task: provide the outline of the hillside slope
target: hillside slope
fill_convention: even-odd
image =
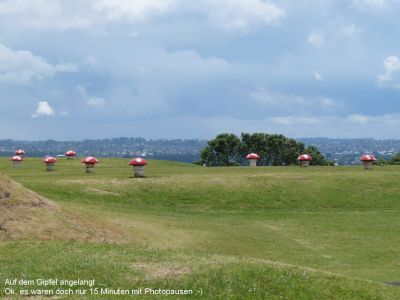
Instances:
[[[108,229],[102,228],[95,224],[84,219],[79,215],[63,211],[57,204],[41,196],[17,183],[4,175],[0,175],[0,239],[35,239],[94,240],[99,240],[107,234],[108,238],[116,235]]]
[[[400,289],[387,283],[398,284],[400,276],[398,258],[399,248],[400,166],[375,167],[369,172],[360,167],[321,167],[207,168],[167,161],[150,161],[145,170],[146,178],[133,178],[128,159],[101,159],[93,174],[87,174],[79,160],[58,160],[55,172],[46,172],[41,159],[27,157],[22,167],[15,170],[7,159],[0,159],[0,169],[23,186],[2,177],[0,216],[3,220],[6,212],[10,218],[1,226],[7,230],[0,241],[0,278],[79,278],[94,279],[100,287],[131,289],[139,287],[203,289],[203,299],[400,299]],[[4,286],[0,281],[0,298]],[[95,295],[86,299],[97,299]]]

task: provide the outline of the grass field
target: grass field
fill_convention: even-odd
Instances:
[[[247,167],[205,168],[187,164],[152,160],[145,170],[146,179],[132,178],[132,170],[125,159],[102,159],[94,174],[87,175],[78,160],[60,160],[54,172],[46,172],[41,159],[27,158],[20,169],[13,169],[7,158],[0,161],[1,172],[35,192],[57,203],[63,211],[93,225],[98,234],[96,238],[78,236],[63,240],[51,234],[18,238],[8,237],[0,241],[0,297],[5,295],[5,278],[38,278],[95,279],[99,287],[134,289],[140,287],[194,289],[194,295],[179,297],[216,299],[400,299],[400,287],[390,286],[384,282],[400,282],[400,166],[375,167],[372,171],[365,171],[360,167],[273,167],[251,168]],[[160,296],[141,296],[145,299],[159,299]],[[97,298],[94,294],[75,298]],[[112,300],[116,296],[103,296]]]

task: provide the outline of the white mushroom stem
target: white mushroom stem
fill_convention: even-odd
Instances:
[[[256,167],[257,165],[257,159],[249,159],[250,165],[252,167]]]
[[[13,167],[15,168],[19,168],[21,165],[21,161],[16,161],[18,160],[14,161],[13,162]]]
[[[86,166],[86,173],[94,173],[94,166],[96,165],[92,164],[85,164]]]
[[[144,177],[144,166],[142,165],[138,166],[134,166],[134,177]]]
[[[46,171],[53,171],[54,169],[54,165],[55,167],[54,163],[46,163]]]
[[[364,169],[365,169],[369,170],[367,169],[372,169],[373,162],[371,161],[363,161]]]
[[[302,167],[308,167],[310,165],[310,161],[308,160],[302,160],[300,163]]]

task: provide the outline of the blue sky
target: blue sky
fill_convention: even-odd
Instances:
[[[0,138],[29,139],[56,139],[60,140],[128,136],[142,136],[148,138],[210,138],[221,132],[259,132],[282,133],[292,137],[355,137],[400,138],[400,2],[393,0],[280,0],[200,0],[194,1],[178,0],[0,0]]]

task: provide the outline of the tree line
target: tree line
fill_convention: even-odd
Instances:
[[[400,152],[393,157],[393,158],[389,160],[384,160],[386,159],[381,158],[374,162],[374,164],[379,165],[400,165]]]
[[[201,160],[198,162],[210,166],[222,166],[243,165],[247,164],[246,155],[250,153],[257,153],[260,157],[258,165],[266,166],[270,165],[274,166],[291,165],[297,164],[298,156],[303,153],[310,154],[313,158],[310,165],[332,165],[334,162],[327,161],[318,149],[313,146],[305,146],[305,144],[280,134],[254,133],[242,133],[239,137],[231,133],[223,133],[217,135],[214,139],[210,140],[201,152]]]

